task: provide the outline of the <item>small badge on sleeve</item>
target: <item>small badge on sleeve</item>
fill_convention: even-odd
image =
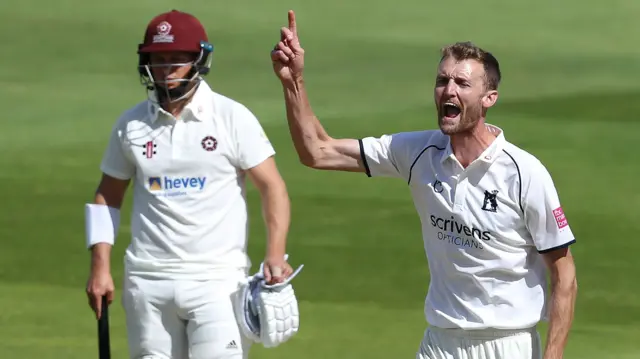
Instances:
[[[568,222],[562,208],[563,207],[559,207],[555,209],[554,208],[553,212],[558,228],[561,229],[567,226],[568,226]]]

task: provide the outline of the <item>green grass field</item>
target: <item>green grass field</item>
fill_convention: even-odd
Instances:
[[[215,90],[247,104],[260,119],[278,151],[278,163],[289,187],[293,210],[289,248],[293,264],[307,265],[296,285],[302,312],[301,331],[290,343],[275,349],[253,348],[253,358],[413,358],[426,325],[421,308],[429,281],[418,219],[403,181],[367,178],[363,175],[312,171],[299,164],[286,128],[281,90],[270,66],[269,53],[287,19],[286,10],[296,9],[300,36],[307,53],[306,76],[314,109],[333,136],[355,137],[435,127],[432,88],[439,47],[451,42],[469,39],[493,52],[501,62],[504,78],[499,102],[488,121],[503,128],[508,140],[537,155],[551,171],[578,243],[574,248],[580,289],[575,322],[565,359],[640,359],[640,291],[638,272],[640,195],[633,184],[640,172],[637,151],[640,61],[638,16],[640,3],[631,1],[471,1],[443,2],[408,0],[384,1],[248,1],[237,2],[145,0],[131,1],[13,0],[0,2],[0,94],[5,128],[0,134],[0,359],[97,359],[96,324],[83,293],[90,259],[84,248],[83,204],[90,199],[100,175],[98,166],[113,122],[123,110],[145,98],[136,74],[136,48],[147,22],[156,14],[175,7],[195,13],[203,21],[216,48],[212,73],[207,79]],[[118,301],[111,312],[113,354],[115,359],[127,357],[123,311]],[[257,193],[252,189],[252,259],[259,261],[265,248]],[[128,223],[125,219],[112,261],[118,296],[122,274],[122,254],[128,242]]]

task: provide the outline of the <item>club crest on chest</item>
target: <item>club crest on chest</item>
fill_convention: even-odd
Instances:
[[[482,209],[483,210],[490,212],[497,212],[498,203],[497,202],[497,198],[498,190],[489,191],[485,190],[484,195],[484,197]]]
[[[218,143],[216,139],[212,136],[207,136],[202,139],[201,144],[203,149],[210,152],[216,150]]]

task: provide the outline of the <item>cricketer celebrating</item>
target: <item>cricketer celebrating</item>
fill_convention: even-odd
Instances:
[[[425,303],[425,315],[429,325],[416,355],[416,359],[539,359],[561,359],[573,318],[577,283],[574,263],[569,247],[575,240],[564,214],[551,176],[543,164],[535,157],[507,141],[501,129],[485,122],[487,110],[496,103],[501,74],[495,57],[470,43],[456,43],[443,49],[435,80],[434,97],[437,110],[439,130],[407,132],[357,139],[334,139],[327,134],[313,112],[308,99],[303,76],[304,52],[298,37],[294,12],[289,11],[289,26],[281,29],[281,39],[271,53],[274,70],[282,84],[290,133],[301,162],[309,167],[324,170],[363,172],[370,177],[385,176],[403,179],[409,186],[422,226],[423,241],[431,275],[431,279]],[[537,325],[542,320],[549,320],[549,330],[544,353]],[[550,303],[547,302],[546,273],[551,277]]]
[[[212,90],[201,77],[209,72],[213,48],[201,23],[192,15],[174,10],[154,17],[146,29],[143,43],[139,45],[139,73],[149,95],[148,99],[125,111],[115,124],[101,164],[102,177],[93,202],[86,205],[87,247],[91,249],[91,269],[87,287],[89,303],[99,319],[101,312],[101,297],[107,295],[109,303],[113,300],[114,286],[110,270],[110,253],[120,221],[120,209],[129,183],[133,182],[133,205],[131,219],[131,242],[126,251],[122,303],[125,310],[130,358],[180,359],[247,358],[250,342],[239,327],[234,308],[234,296],[247,276],[250,263],[246,250],[248,234],[248,218],[244,179],[248,176],[260,192],[268,236],[267,251],[264,261],[264,282],[271,284],[281,283],[293,273],[284,256],[290,218],[290,204],[285,184],[279,173],[274,158],[275,152],[256,117],[245,106]]]

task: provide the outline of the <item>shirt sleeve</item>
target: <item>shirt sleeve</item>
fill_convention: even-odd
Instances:
[[[275,154],[275,150],[260,123],[254,114],[249,109],[242,105],[237,105],[232,119],[234,130],[232,134],[236,144],[237,164],[243,170],[247,170],[256,166]]]
[[[359,140],[360,153],[367,177],[402,177],[400,172],[391,146],[393,135],[389,135],[385,134],[380,137],[366,137]]]
[[[523,207],[527,227],[532,237],[537,250],[541,253],[548,252],[560,248],[567,247],[576,241],[560,203],[556,188],[551,176],[545,167],[541,165],[527,169],[531,172],[531,177],[523,199]]]
[[[385,134],[379,137],[366,137],[359,140],[361,158],[364,165],[367,176],[372,177],[391,177],[409,179],[411,163],[418,155],[418,150],[423,148],[425,143],[429,140],[428,132],[422,131],[420,132],[405,132],[390,134]]]
[[[120,120],[112,129],[106,151],[104,152],[100,168],[102,172],[110,176],[118,179],[125,180],[132,178],[135,173],[135,164],[130,156],[128,156],[126,151],[129,150],[125,146],[123,139],[125,135],[125,131],[120,124]]]

